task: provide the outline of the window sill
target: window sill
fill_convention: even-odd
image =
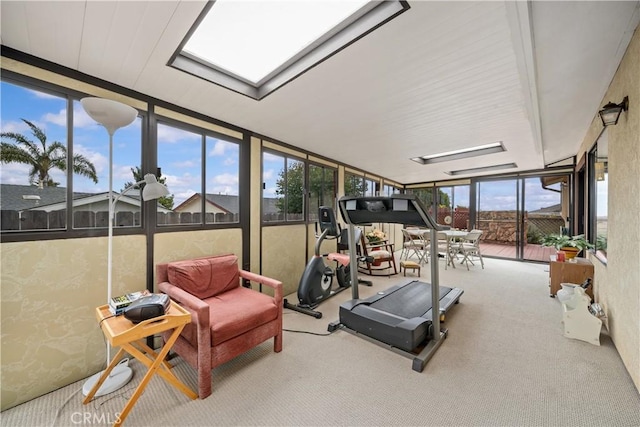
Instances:
[[[596,250],[598,251],[591,251],[593,255],[593,258],[597,259],[599,261],[605,266],[607,266],[607,253],[600,250]]]

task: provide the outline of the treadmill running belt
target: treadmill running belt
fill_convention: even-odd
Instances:
[[[432,307],[431,285],[420,281],[413,281],[372,303],[370,306],[382,311],[406,318],[420,317],[427,313]],[[450,292],[452,288],[440,286],[440,300]]]

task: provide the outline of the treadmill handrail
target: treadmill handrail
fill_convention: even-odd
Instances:
[[[436,221],[429,213],[417,196],[413,194],[395,194],[391,196],[369,196],[365,197],[355,196],[344,196],[339,199],[339,207],[343,219],[347,224],[362,225],[367,225],[373,223],[393,223],[423,227],[439,231],[449,229],[450,227],[440,225]]]

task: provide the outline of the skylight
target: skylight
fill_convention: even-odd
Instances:
[[[235,0],[217,0],[209,2],[171,60],[169,65],[256,99],[260,99],[370,32],[408,8],[408,3],[397,1],[339,0],[309,0],[303,1],[279,0],[257,1]]]
[[[503,164],[488,166],[471,168],[452,171],[446,173],[450,175],[464,175],[473,173],[477,173],[495,171],[499,170],[517,168],[517,163],[507,163]]]
[[[413,158],[411,160],[421,164],[430,164],[440,162],[455,160],[472,157],[495,153],[506,151],[501,141],[492,143],[456,150]]]

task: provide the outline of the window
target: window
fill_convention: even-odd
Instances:
[[[407,2],[393,1],[376,2],[365,0],[310,2],[249,2],[225,0],[217,0],[207,5],[169,62],[171,66],[258,100],[284,85],[409,8]]]
[[[367,180],[362,176],[361,176],[346,172],[345,175],[344,190],[346,196],[353,196],[360,197],[369,195],[371,186],[370,184],[371,180]]]
[[[264,222],[281,222],[304,221],[304,200],[305,192],[304,188],[305,166],[304,162],[278,154],[263,151],[263,199],[262,214]]]
[[[205,220],[206,224],[215,223],[239,223],[239,144],[227,141],[211,136],[206,136],[206,191]]]
[[[387,196],[387,197],[392,195],[394,194],[398,194],[400,193],[400,189],[398,187],[391,185],[384,185],[383,187],[383,191],[381,195]]]
[[[105,129],[86,114],[79,100],[73,100],[74,123],[73,134],[74,146],[74,156],[85,160],[87,164],[95,166],[96,180],[94,180],[88,170],[82,174],[73,174],[73,227],[77,229],[99,227],[106,228],[109,224],[109,205],[108,201],[109,181],[109,136]],[[142,145],[141,118],[137,117],[132,124],[116,131],[113,136],[113,145],[112,186],[114,197],[119,197],[115,206],[114,227],[141,227],[141,193],[137,190],[125,191],[130,185],[143,179],[141,168]]]
[[[590,199],[589,206],[589,241],[595,245],[597,253],[606,256],[608,235],[607,231],[608,213],[608,136],[606,127],[598,139],[589,156],[589,162],[590,168],[589,179],[590,183],[589,188]]]
[[[434,187],[424,187],[422,188],[416,188],[408,189],[407,193],[416,195],[417,198],[421,201],[425,208],[427,208],[429,214],[433,216],[433,204],[434,200],[433,196],[434,192]]]
[[[2,82],[2,100],[3,166],[1,171],[3,223],[2,231],[51,230],[68,230],[67,211],[71,211],[72,229],[108,228],[109,216],[108,192],[109,188],[109,137],[105,129],[88,116],[77,99],[71,101],[69,96],[20,86],[7,82]],[[133,172],[141,167],[141,117],[132,124],[115,132],[113,140],[113,191],[120,194],[134,178]],[[139,191],[122,197],[116,206],[116,217],[115,226],[141,226],[140,213],[141,205]],[[69,207],[68,156],[72,156],[71,162],[73,166],[71,202]],[[68,142],[69,133],[67,125],[69,118],[73,119],[72,139]]]
[[[469,209],[470,185],[461,185],[449,187],[437,187],[438,191],[438,212],[437,219],[439,223],[448,225],[454,228],[469,229]]]
[[[177,123],[158,122],[158,164],[161,168],[162,176],[172,194],[160,201],[161,207],[157,215],[159,226],[193,225],[235,223],[239,222],[239,144],[225,140],[211,134],[207,131]],[[203,182],[203,174],[206,169],[206,176]]]
[[[157,128],[158,154],[158,165],[166,179],[167,186],[173,198],[171,210],[158,212],[157,221],[159,226],[198,224],[202,224],[202,208],[203,204],[202,197],[202,174],[203,164],[202,157],[204,136],[194,129],[187,130],[167,123],[159,122]]]
[[[318,208],[321,206],[327,206],[332,207],[335,212],[336,190],[336,170],[328,167],[311,164],[309,167],[309,208],[308,221],[315,222],[318,218]]]
[[[66,214],[67,204],[67,153],[68,149],[67,134],[67,99],[62,95],[29,88],[3,81],[1,85],[1,99],[2,119],[1,126],[2,138],[0,178],[1,189],[0,208],[2,212],[1,225],[3,231],[63,230],[67,228]]]

